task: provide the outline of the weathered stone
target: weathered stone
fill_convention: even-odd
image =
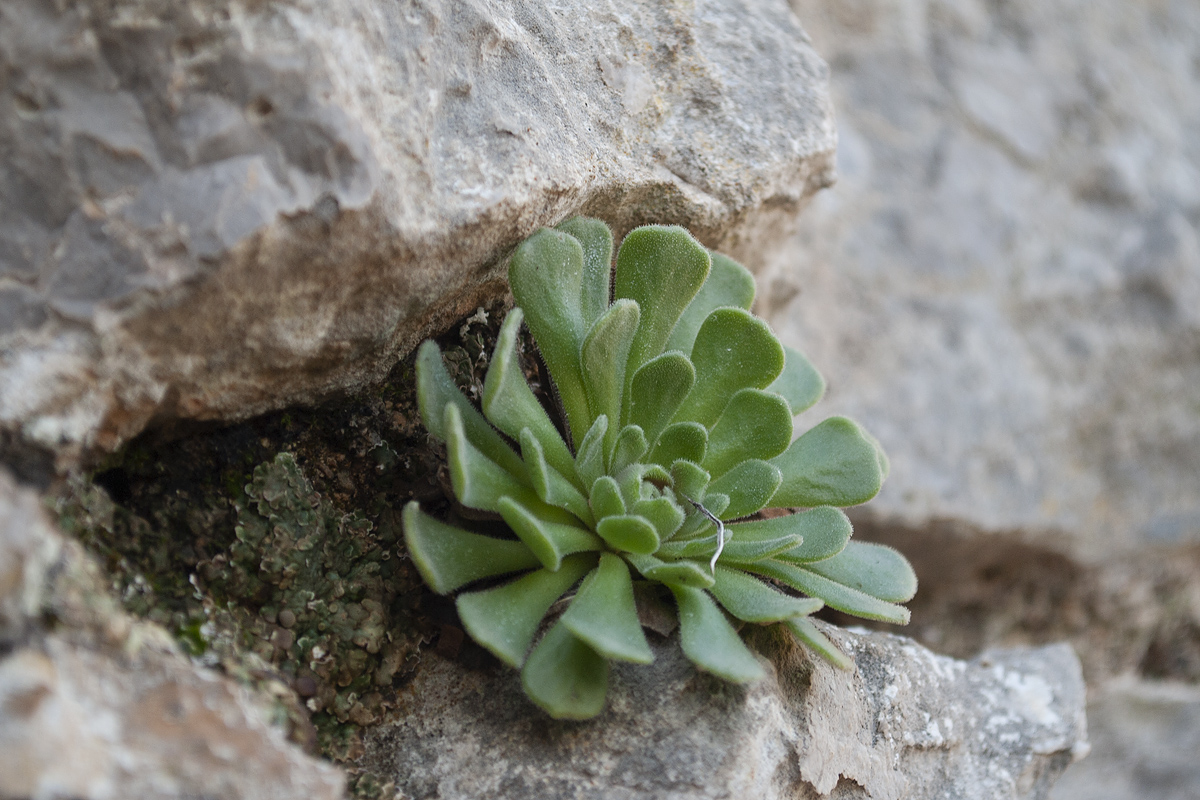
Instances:
[[[825,68],[783,0],[703,0],[694,4],[613,2],[549,6],[520,2],[280,2],[93,0],[63,6],[46,0],[15,0],[0,7],[0,303],[0,444],[10,463],[32,476],[31,445],[61,467],[82,455],[115,448],[153,420],[240,418],[378,378],[420,339],[503,289],[501,261],[507,250],[536,229],[580,211],[603,217],[620,230],[648,221],[685,224],[712,245],[737,236],[766,208],[791,210],[830,181],[834,137]]]
[[[459,664],[430,656],[406,692],[398,718],[367,733],[363,762],[382,774],[394,775],[398,787],[411,798],[656,798],[907,798],[958,797],[974,799],[1041,797],[1067,764],[1087,750],[1083,713],[1084,689],[1077,660],[1068,646],[993,652],[969,663],[938,656],[902,637],[825,629],[856,660],[856,671],[844,672],[809,657],[789,639],[763,634],[755,642],[769,657],[769,678],[744,689],[694,671],[674,640],[657,640],[652,667],[619,666],[613,672],[607,708],[596,720],[584,723],[551,721],[525,698],[515,672],[505,669],[468,671]]]
[[[76,542],[65,540],[46,521],[35,493],[17,489],[7,474],[0,470],[0,678],[0,798],[230,798],[342,798],[344,778],[336,768],[304,754],[273,720],[273,709],[231,679],[195,666],[177,651],[169,634],[158,626],[129,619],[106,592],[96,567]]]

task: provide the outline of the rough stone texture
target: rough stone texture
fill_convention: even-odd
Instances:
[[[1127,679],[1110,684],[1088,704],[1089,734],[1093,743],[1092,756],[1069,768],[1049,795],[1052,800],[1195,800],[1200,778],[1200,686],[1175,683],[1157,683]]]
[[[245,3],[228,0],[96,0],[67,4],[43,0],[11,0],[0,6],[0,444],[24,475],[39,477],[31,454],[43,453],[41,472],[119,445],[154,420],[239,418],[377,378],[421,338],[502,289],[500,258],[527,234],[581,210],[605,217],[619,230],[647,221],[684,223],[712,245],[730,241],[774,217],[763,208],[792,213],[809,194],[830,182],[834,135],[825,67],[783,0],[719,0],[556,4],[443,0],[391,3],[358,0]]]
[[[894,467],[882,494],[870,505],[876,515],[918,527],[941,517],[987,532],[1018,531],[1088,560],[1115,557],[1137,547],[1200,541],[1200,141],[1200,6],[1193,2],[913,0],[794,0],[792,5],[830,67],[839,133],[839,183],[810,205],[786,254],[762,272],[762,309],[785,340],[803,346],[829,379],[829,396],[813,414],[847,413],[863,421],[883,442]]]
[[[516,673],[506,669],[472,671],[431,655],[410,687],[398,718],[367,733],[365,763],[396,778],[397,787],[411,798],[592,798],[619,799],[782,798],[997,798],[1042,797],[1067,764],[1087,750],[1083,713],[1084,689],[1077,659],[1067,645],[994,652],[970,663],[939,656],[901,637],[826,629],[857,660],[856,672],[841,672],[822,661],[812,662],[795,643],[765,633],[756,638],[760,649],[771,654],[769,677],[750,688],[735,687],[695,671],[681,654],[676,640],[655,643],[655,665],[614,669],[607,709],[594,721],[579,723],[550,721],[523,696]]]
[[[178,653],[168,633],[156,626],[131,620],[107,594],[96,566],[75,542],[66,540],[49,525],[33,492],[17,489],[9,475],[0,473],[0,798],[103,800],[109,798],[336,798],[342,797],[344,778],[336,768],[304,754],[271,719],[271,710],[233,681],[196,666]]]

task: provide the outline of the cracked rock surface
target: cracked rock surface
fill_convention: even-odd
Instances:
[[[768,678],[748,688],[735,687],[697,672],[682,655],[676,641],[657,639],[653,666],[614,669],[607,710],[590,723],[551,721],[523,696],[516,672],[499,669],[469,670],[452,661],[428,656],[395,719],[367,733],[365,763],[395,778],[396,786],[412,798],[656,798],[913,798],[958,797],[980,800],[1043,797],[1060,772],[1088,749],[1083,711],[1084,689],[1078,660],[1067,645],[990,652],[970,662],[939,656],[900,636],[825,629],[856,660],[856,671],[842,672],[820,660],[812,661],[791,641],[762,630],[753,639],[771,667]]]
[[[377,380],[413,345],[503,290],[502,256],[532,231],[580,212],[603,217],[621,231],[646,221],[685,224],[711,246],[723,243],[778,211],[791,215],[812,192],[831,183],[835,137],[826,70],[784,0],[722,0],[545,4],[448,0],[388,3],[354,0],[245,3],[228,0],[92,0],[64,5],[46,0],[13,0],[0,7],[0,397],[0,455],[30,479],[121,445],[152,421],[235,419]]]

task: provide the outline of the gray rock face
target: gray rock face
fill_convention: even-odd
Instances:
[[[1019,531],[1085,559],[1118,557],[1132,548],[1200,541],[1200,135],[1200,76],[1195,66],[1200,10],[1195,3],[1129,4],[1118,0],[986,3],[967,0],[834,3],[794,0],[793,8],[830,64],[839,131],[839,184],[809,206],[785,255],[761,272],[763,310],[784,339],[805,348],[829,381],[830,393],[816,413],[848,413],[882,440],[894,466],[873,513],[917,527],[941,518],[989,532]]]
[[[271,719],[272,709],[232,680],[195,666],[177,651],[170,636],[159,627],[129,619],[108,594],[94,563],[74,541],[67,541],[50,526],[34,493],[17,489],[6,472],[0,474],[0,798],[72,799],[208,797],[221,800],[343,797],[344,778],[338,769],[304,754]]]
[[[514,671],[471,671],[431,655],[410,687],[398,718],[367,733],[365,763],[395,778],[397,787],[411,798],[656,798],[869,798],[878,799],[949,797],[974,799],[1041,797],[1067,764],[1087,750],[1083,713],[1084,689],[1077,659],[1068,646],[994,652],[970,663],[941,657],[897,636],[826,631],[856,659],[856,672],[842,672],[821,661],[812,662],[795,643],[763,634],[757,638],[760,651],[770,653],[768,678],[748,688],[734,687],[694,671],[674,641],[656,644],[654,665],[615,669],[607,708],[595,721],[580,723],[550,721],[524,697]]]
[[[550,6],[518,2],[269,2],[91,0],[66,6],[45,0],[15,0],[0,7],[0,260],[0,441],[11,455],[37,449],[67,465],[81,454],[115,448],[153,420],[239,418],[379,377],[421,338],[503,289],[500,257],[533,230],[581,211],[604,217],[620,230],[648,221],[682,223],[713,245],[740,235],[764,208],[791,209],[830,181],[834,136],[825,68],[783,0],[706,0],[693,4],[610,2]]]

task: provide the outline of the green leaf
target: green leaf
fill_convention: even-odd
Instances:
[[[852,660],[842,652],[826,637],[819,631],[811,620],[805,617],[796,617],[784,622],[785,626],[802,642],[819,654],[836,667],[845,670],[851,670],[854,665]]]
[[[718,565],[715,571],[715,581],[711,592],[726,610],[739,619],[754,623],[769,623],[787,620],[793,617],[811,614],[822,607],[822,601],[814,598],[799,598],[782,593],[760,580],[742,571]]]
[[[699,668],[735,683],[747,683],[761,679],[765,674],[761,666],[744,644],[718,607],[705,591],[687,586],[668,584],[677,601],[680,623],[682,647],[686,656]]]
[[[499,513],[520,539],[538,558],[545,569],[558,570],[564,556],[581,551],[599,551],[605,549],[601,540],[590,531],[577,525],[564,523],[559,519],[526,507],[509,497],[501,497],[498,504]]]
[[[801,537],[801,543],[779,555],[780,560],[801,564],[830,558],[840,552],[850,539],[852,532],[851,522],[840,509],[826,506],[815,508],[809,511],[775,518],[738,523],[729,526],[730,535],[741,541],[758,540],[773,540],[791,534]]]
[[[682,422],[669,425],[660,434],[649,458],[651,462],[666,466],[678,460],[684,460],[698,463],[704,459],[707,447],[707,430],[697,422]]]
[[[604,441],[608,426],[608,419],[605,414],[596,419],[587,432],[578,448],[575,462],[577,474],[585,486],[591,487],[595,480],[606,473]]]
[[[671,497],[662,496],[650,499],[640,500],[633,504],[631,510],[633,514],[643,517],[653,524],[661,541],[666,541],[677,531],[684,521],[685,513]]]
[[[594,481],[590,492],[590,504],[596,519],[600,520],[606,517],[624,515],[627,509],[620,488],[615,479],[610,476],[604,475]]]
[[[625,238],[618,253],[613,293],[616,299],[627,298],[636,301],[641,309],[641,321],[630,352],[628,380],[646,362],[663,352],[665,344],[683,310],[692,300],[708,276],[711,260],[707,251],[682,227],[649,225],[632,230]]]
[[[858,590],[817,574],[805,567],[780,561],[775,558],[744,566],[746,570],[778,580],[799,591],[825,601],[826,605],[852,615],[896,624],[907,624],[911,615],[906,608],[878,599]]]
[[[444,424],[446,407],[453,405],[459,411],[468,440],[491,460],[513,475],[524,475],[524,467],[520,458],[497,432],[471,404],[458,388],[446,369],[440,350],[434,342],[426,341],[420,347],[416,363],[418,390],[418,406],[423,422],[430,433],[444,441],[448,439]]]
[[[784,452],[790,443],[792,434],[792,416],[787,402],[779,395],[757,389],[743,389],[734,394],[709,433],[707,451],[702,464],[713,476],[720,476],[738,464],[749,459],[770,459]]]
[[[569,631],[560,620],[547,633],[530,654],[521,673],[523,688],[532,701],[556,719],[587,719],[595,716],[602,710],[607,690],[609,668],[608,661]]]
[[[540,566],[538,559],[525,545],[518,541],[496,539],[468,532],[445,524],[421,512],[417,501],[410,501],[401,513],[406,544],[413,561],[425,582],[437,593],[446,594],[468,583],[485,578]]]
[[[863,503],[875,496],[881,488],[883,475],[875,444],[855,422],[843,417],[833,417],[822,422],[796,439],[786,451],[771,461],[782,471],[783,482],[771,502],[775,507],[808,507],[826,505],[845,507]]]
[[[670,472],[674,490],[683,497],[686,502],[688,498],[695,500],[702,498],[711,478],[708,472],[691,460],[677,460],[671,463]]]
[[[775,493],[780,484],[782,477],[778,468],[765,461],[755,459],[742,462],[711,483],[706,496],[705,505],[709,506],[708,499],[713,492],[729,495],[729,504],[721,513],[708,509],[721,519],[726,521],[747,516],[763,508]]]
[[[631,564],[647,579],[670,585],[686,586],[699,589],[707,589],[713,585],[713,579],[708,570],[693,562],[685,560],[668,562],[651,555],[627,554],[623,556]]]
[[[610,553],[603,553],[600,558],[599,566],[586,578],[561,619],[561,623],[577,637],[606,658],[645,664],[653,662],[653,657],[641,628],[635,604],[631,579],[625,563],[621,558]]]
[[[615,421],[621,420],[621,407],[625,386],[626,363],[634,335],[638,328],[639,310],[637,303],[631,300],[618,300],[593,326],[582,347],[582,363],[585,387],[592,419],[604,414],[610,422],[605,439],[605,451],[610,454],[619,429]]]
[[[610,473],[617,474],[633,464],[637,463],[646,453],[648,449],[646,438],[640,426],[634,425],[629,425],[622,429],[615,443],[609,469]]]
[[[773,557],[797,545],[801,541],[798,535],[787,535],[773,539],[753,539],[745,540],[737,538],[734,526],[726,526],[726,544],[721,554],[720,562],[733,564],[752,563]],[[703,538],[668,542],[662,545],[656,554],[665,558],[696,558],[708,562],[716,551],[718,539],[715,533]]]
[[[464,506],[489,511],[498,511],[498,499],[503,496],[511,496],[529,505],[541,504],[535,493],[527,485],[527,475],[522,464],[522,481],[489,459],[469,442],[463,426],[463,418],[457,406],[452,404],[445,407],[445,418],[443,426],[446,436],[448,465],[452,486],[456,497]]]
[[[656,531],[652,523],[642,517],[631,515],[609,516],[599,520],[596,532],[615,550],[639,554],[653,554],[657,549],[660,542]]]
[[[541,569],[506,584],[482,591],[460,594],[456,602],[459,615],[467,634],[509,666],[519,669],[541,622],[551,606],[598,562],[594,554],[581,554],[567,557],[558,571]]]
[[[583,217],[575,217],[558,225],[557,229],[574,237],[581,244],[583,253],[583,271],[581,285],[581,306],[583,329],[586,333],[608,308],[611,284],[613,238],[610,228],[601,220]]]
[[[583,251],[578,239],[559,231],[541,229],[522,243],[513,254],[509,267],[509,280],[516,303],[524,312],[527,323],[555,383],[577,446],[587,426],[588,407],[580,363],[580,351],[585,333],[581,304],[581,286],[583,270]]]
[[[653,442],[669,423],[695,382],[695,370],[689,359],[679,352],[666,352],[646,362],[634,375],[632,380],[627,422],[641,426],[645,432],[648,441]]]
[[[707,279],[695,297],[684,311],[672,332],[665,347],[669,350],[678,350],[686,354],[690,353],[699,328],[710,313],[720,307],[738,307],[748,311],[752,306],[755,294],[755,281],[753,275],[746,268],[724,255],[710,251],[712,262],[711,270]]]
[[[576,479],[573,456],[544,409],[534,396],[520,367],[517,346],[518,335],[523,316],[521,309],[515,307],[507,317],[501,329],[484,384],[482,407],[487,420],[514,439],[520,439],[522,430],[529,429],[538,440],[549,464],[562,475],[572,481]]]
[[[722,308],[714,311],[705,319],[697,335],[690,357],[696,371],[695,385],[676,414],[675,420],[692,420],[711,428],[734,393],[744,388],[765,388],[777,378],[784,366],[784,355],[782,347],[766,323],[740,308]]]
[[[894,549],[881,544],[850,541],[841,552],[829,559],[807,565],[806,568],[817,574],[883,600],[899,603],[912,599],[917,589],[917,579],[912,567],[904,556]]]
[[[588,501],[575,485],[547,463],[539,441],[528,428],[522,430],[520,436],[522,452],[528,475],[539,498],[545,503],[565,509],[590,527],[595,523]]]
[[[788,401],[792,415],[797,415],[816,404],[824,394],[826,387],[824,379],[803,353],[784,344],[785,362],[783,372],[767,389],[784,397]]]

